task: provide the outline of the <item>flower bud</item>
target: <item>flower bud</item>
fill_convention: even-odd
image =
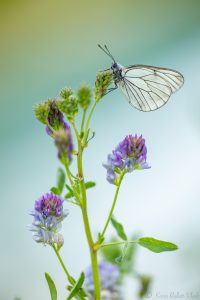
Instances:
[[[77,94],[78,96],[78,103],[83,110],[85,110],[89,107],[91,100],[91,92],[90,88],[86,85],[82,85],[78,90]]]
[[[112,83],[113,79],[112,73],[109,71],[102,71],[104,72],[99,72],[97,75],[95,84],[94,97],[97,102],[105,95],[110,84]]]
[[[73,90],[72,92],[71,88],[66,88],[68,87],[64,88],[63,88],[60,93],[60,97],[64,99],[68,99],[70,95],[71,96],[73,94]]]
[[[57,246],[57,247],[58,252],[63,245],[64,243],[64,236],[63,238],[62,234],[59,233],[55,235],[54,238],[54,242]]]
[[[48,100],[49,106],[48,123],[54,130],[58,130],[63,127],[65,122],[64,121],[64,117],[62,113],[59,109],[56,101],[54,100]]]
[[[73,149],[72,138],[70,128],[67,128],[63,129],[63,128],[54,133],[55,145],[57,146],[58,150],[58,156],[62,161],[62,158],[68,157],[67,158],[70,162],[72,159],[72,153]]]
[[[49,103],[49,101],[46,101],[42,102],[34,106],[36,107],[33,108],[35,115],[35,116],[40,122],[44,124],[48,124],[48,116],[50,108]]]
[[[70,89],[66,89],[62,91],[61,94],[63,97],[63,98],[57,101],[58,106],[61,111],[66,114],[66,115],[69,120],[69,121],[73,121],[76,116],[78,113],[78,101],[77,97],[71,94],[71,90]]]

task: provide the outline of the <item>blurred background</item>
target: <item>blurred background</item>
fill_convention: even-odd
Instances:
[[[159,110],[151,113],[142,113],[130,107],[119,91],[112,92],[100,102],[95,112],[91,125],[96,135],[84,157],[86,179],[97,181],[97,187],[89,192],[89,204],[90,218],[94,234],[102,228],[113,198],[114,187],[106,182],[106,171],[101,167],[108,154],[127,133],[142,133],[146,139],[148,150],[148,161],[152,168],[146,171],[133,173],[124,180],[115,212],[117,219],[124,224],[125,229],[128,233],[137,232],[144,236],[151,236],[177,243],[180,249],[176,252],[159,254],[152,253],[144,249],[140,249],[137,261],[137,269],[152,276],[153,280],[151,299],[156,299],[158,295],[168,295],[172,292],[191,296],[193,292],[200,300],[200,234],[199,230],[200,204],[199,170],[200,166],[200,106],[199,102],[200,58],[200,0],[170,0],[166,1],[152,0],[98,1],[38,0],[32,1],[24,0],[0,0],[0,7],[0,123],[1,146],[0,165],[1,199],[0,300],[12,300],[19,295],[22,300],[49,299],[49,293],[44,276],[45,271],[50,272],[58,287],[59,299],[65,299],[65,276],[52,250],[35,243],[25,227],[33,221],[28,213],[37,198],[55,184],[57,168],[59,164],[52,140],[45,134],[43,126],[34,119],[32,108],[36,103],[49,97],[56,97],[60,89],[65,86],[78,87],[83,81],[93,86],[97,71],[111,66],[111,60],[97,47],[97,43],[107,44],[116,60],[123,65],[136,64],[147,64],[178,69],[185,77],[185,85],[181,90],[172,96],[168,104]],[[66,204],[70,211],[70,216],[64,221],[63,231],[65,238],[65,246],[61,251],[64,261],[75,277],[89,265],[89,257],[79,209]],[[136,286],[131,283],[126,290],[127,294],[126,299],[134,299]],[[109,226],[108,235],[114,230]]]

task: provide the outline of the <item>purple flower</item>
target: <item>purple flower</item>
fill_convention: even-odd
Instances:
[[[131,172],[134,170],[138,170],[145,169],[149,168],[149,167],[146,161],[147,153],[147,149],[145,143],[145,141],[142,135],[138,137],[137,135],[133,136],[134,135],[128,135],[123,139],[107,158],[107,163],[102,165],[107,169],[107,180],[111,183],[116,183],[119,174],[120,174],[125,171],[126,172]]]
[[[35,241],[45,244],[49,244],[51,245],[55,243],[59,246],[58,247],[63,245],[63,239],[59,232],[61,228],[61,223],[64,218],[68,215],[68,210],[63,210],[63,204],[64,200],[60,197],[51,192],[42,196],[38,199],[35,202],[34,210],[29,213],[34,217],[32,224],[29,226],[29,230],[33,232],[33,237]]]
[[[64,155],[65,158],[67,156],[69,163],[72,159],[72,153],[73,149],[72,138],[70,127],[61,129],[56,132],[55,132],[54,136],[55,142],[56,147],[57,145],[58,151],[58,156],[61,160],[62,159]]]
[[[121,299],[119,289],[118,289],[120,274],[118,267],[109,263],[105,262],[101,262],[100,264],[99,262],[99,271],[101,286],[101,293],[102,299],[117,299],[115,300]],[[94,284],[92,270],[91,266],[89,266],[85,273],[85,280],[84,287],[86,291],[90,294],[91,298],[88,299],[93,299],[94,293]],[[110,298],[107,298],[109,294]]]
[[[59,109],[55,100],[50,100],[48,101],[49,109],[47,120],[48,124],[46,127],[46,131],[48,135],[52,136],[53,134],[53,130],[56,131],[62,128],[65,129],[69,129],[70,127],[64,120],[64,116],[62,112]]]

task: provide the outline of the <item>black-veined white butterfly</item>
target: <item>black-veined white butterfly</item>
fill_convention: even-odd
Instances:
[[[112,70],[113,75],[114,87],[109,89],[108,92],[116,89],[119,87],[123,94],[124,94],[130,105],[141,111],[147,112],[155,110],[161,107],[166,104],[172,94],[178,90],[182,86],[184,82],[184,78],[182,74],[177,71],[170,69],[151,66],[145,65],[131,65],[127,67],[124,67],[116,62],[114,58],[105,44],[104,49],[101,45],[97,45],[113,60],[110,70]]]

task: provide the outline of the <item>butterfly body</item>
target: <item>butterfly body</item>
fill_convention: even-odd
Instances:
[[[123,81],[124,74],[122,73],[124,68],[123,66],[117,63],[113,63],[111,67],[111,69],[113,73],[113,80],[116,86],[122,79]]]
[[[107,47],[105,45],[105,50],[103,47],[99,46],[107,55],[109,55],[114,62],[111,66],[110,70],[112,71],[113,75],[113,81],[116,87],[109,89],[111,91],[117,88],[121,90],[125,97],[128,101],[130,105],[141,111],[147,112],[155,110],[165,105],[169,99],[171,95],[175,92],[182,86],[184,82],[184,78],[182,74],[177,71],[170,69],[151,66],[145,65],[131,65],[127,67],[124,67],[118,63],[116,63],[113,57]]]

